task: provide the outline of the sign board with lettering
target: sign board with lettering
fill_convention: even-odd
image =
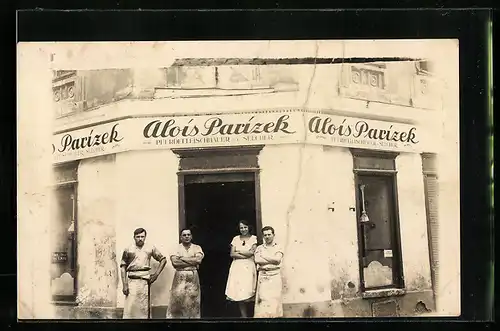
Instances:
[[[291,112],[283,112],[281,113],[261,113],[206,116],[198,116],[152,119],[144,123],[142,131],[142,146],[149,146],[153,148],[178,148],[201,147],[232,146],[242,145],[299,143],[305,140],[302,121],[302,116],[296,116]]]
[[[384,257],[387,258],[391,258],[393,257],[393,253],[392,250],[384,250]]]
[[[132,118],[59,134],[54,136],[53,151],[55,163],[64,162],[132,150],[239,146],[265,144],[291,144],[302,143],[405,152],[416,152],[429,151],[431,145],[425,142],[431,139],[423,128],[406,124],[371,120],[297,110],[275,112],[267,111],[241,114],[178,116],[150,118]]]
[[[66,263],[68,260],[68,253],[66,252],[53,252],[52,257],[52,263],[58,264],[59,263]]]
[[[115,121],[117,122],[108,123],[55,135],[53,139],[52,149],[53,159],[55,163],[65,162],[74,160],[106,155],[124,151],[124,137],[121,128],[125,121]]]
[[[307,142],[326,145],[383,150],[418,152],[421,146],[421,135],[417,135],[417,127],[399,123],[395,123],[338,116],[315,114],[308,114],[307,123]]]

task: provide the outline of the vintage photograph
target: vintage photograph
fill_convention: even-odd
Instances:
[[[18,286],[20,319],[206,319],[406,317],[460,316],[460,229],[458,40],[359,40],[73,43],[20,43],[18,47]]]

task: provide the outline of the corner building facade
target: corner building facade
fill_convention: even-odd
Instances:
[[[225,301],[224,291],[230,262],[228,245],[237,232],[238,219],[249,219],[260,241],[260,229],[268,224],[276,230],[276,240],[285,250],[282,273],[284,317],[340,317],[415,316],[435,309],[435,281],[437,221],[436,216],[436,160],[439,155],[435,147],[440,135],[439,115],[441,111],[439,82],[426,70],[427,64],[414,62],[346,65],[309,64],[283,65],[224,65],[213,61],[179,60],[172,67],[147,70],[113,70],[56,72],[53,83],[57,116],[53,147],[56,196],[54,200],[52,286],[53,298],[59,318],[121,318],[124,300],[119,270],[120,251],[132,242],[132,231],[140,226],[147,230],[147,240],[168,257],[178,243],[179,229],[186,226],[193,228],[194,242],[202,246],[206,256],[200,270],[203,318],[235,316],[237,310]],[[153,318],[165,318],[174,270],[169,263],[151,290]]]

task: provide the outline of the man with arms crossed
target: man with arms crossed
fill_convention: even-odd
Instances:
[[[125,249],[123,253],[120,265],[123,290],[125,297],[123,319],[147,319],[151,317],[150,306],[150,285],[155,282],[159,275],[163,270],[167,262],[165,257],[153,245],[145,244],[146,234],[146,229],[139,228],[134,231],[134,239],[135,243]],[[150,266],[151,256],[160,263],[159,267],[154,273],[150,273],[151,268]]]
[[[262,230],[264,240],[263,244],[257,247],[254,254],[254,260],[257,266],[258,273],[254,317],[257,318],[268,318],[283,317],[282,294],[282,288],[281,267],[284,254],[282,248],[274,241],[275,233],[275,229],[269,226],[265,226]]]

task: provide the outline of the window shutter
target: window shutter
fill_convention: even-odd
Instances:
[[[439,265],[438,248],[439,222],[438,224],[438,186],[437,175],[428,175],[425,176],[426,191],[428,208],[427,212],[428,214],[428,219],[430,236],[429,241],[430,241],[431,255],[431,265],[435,286],[437,289],[438,269]]]
[[[426,203],[426,210],[428,226],[428,234],[431,271],[431,275],[433,282],[434,292],[438,287],[439,266],[438,245],[439,228],[438,215],[438,201],[439,197],[438,188],[438,181],[436,159],[435,155],[431,154],[424,154],[422,157],[422,164],[423,168],[424,184]]]

